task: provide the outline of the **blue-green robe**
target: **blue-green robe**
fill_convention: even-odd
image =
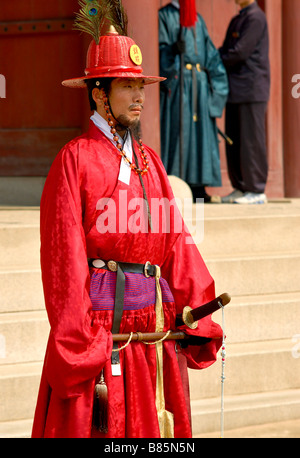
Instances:
[[[183,29],[186,46],[184,57],[184,145],[183,157],[184,173],[183,178],[187,183],[202,186],[221,186],[221,177],[219,151],[219,140],[215,118],[221,117],[228,96],[228,82],[226,72],[218,51],[213,44],[208,34],[206,26],[202,17],[199,14],[195,28],[196,34],[196,44],[192,27]],[[160,97],[161,127],[161,153],[163,162],[168,174],[180,176],[180,55],[173,52],[173,46],[178,39],[180,32],[180,14],[179,9],[169,3],[167,6],[159,10],[160,74],[168,79],[161,84]],[[194,64],[194,89],[192,71],[186,68],[186,64]],[[210,83],[206,71],[198,71],[195,64],[200,64],[201,68],[206,68],[210,76]],[[195,97],[196,101],[197,122],[193,121]]]

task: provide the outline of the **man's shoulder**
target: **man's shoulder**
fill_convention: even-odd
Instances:
[[[250,18],[266,21],[266,17],[265,13],[257,3],[256,2],[250,6],[247,12],[247,16]]]
[[[59,153],[59,154],[66,155],[75,155],[79,152],[81,148],[80,147],[86,144],[87,138],[87,134],[83,133],[72,139],[67,142],[62,148]]]
[[[78,152],[82,149],[92,149],[95,147],[99,146],[99,142],[104,141],[105,135],[99,130],[101,129],[96,128],[97,135],[94,135],[91,126],[88,131],[79,135],[68,142],[65,145],[62,149],[63,150],[69,151],[74,153]]]
[[[242,28],[249,27],[255,34],[254,30],[258,31],[259,30],[264,29],[267,24],[266,16],[263,10],[258,6],[256,2],[247,8],[246,8],[244,13],[236,16],[236,21],[232,23],[239,25]]]
[[[169,3],[164,6],[160,8],[159,7],[159,11],[166,11],[171,10],[175,9],[173,10],[178,10],[178,8],[176,8],[171,2]]]
[[[175,15],[179,14],[179,10],[171,3],[169,3],[158,10],[158,13],[160,17],[162,17],[167,16],[167,17],[171,15]]]
[[[64,164],[70,164],[72,163],[77,165],[86,163],[91,155],[96,154],[95,152],[99,150],[99,139],[95,139],[91,137],[88,133],[84,133],[67,142],[60,150],[56,157],[56,161],[62,162]]]

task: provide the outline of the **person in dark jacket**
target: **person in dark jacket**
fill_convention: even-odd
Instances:
[[[265,115],[270,89],[269,37],[266,16],[254,0],[234,0],[241,8],[240,13],[231,20],[223,45],[219,50],[220,54],[228,75],[230,91],[226,107],[226,133],[234,141],[232,146],[226,145],[226,152],[229,177],[234,190],[231,194],[222,198],[222,202],[226,203],[253,204],[267,202],[265,191],[268,173],[268,165],[265,132]]]

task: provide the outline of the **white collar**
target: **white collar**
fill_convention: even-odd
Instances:
[[[116,148],[116,144],[112,137],[114,136],[111,132],[107,122],[96,110],[90,118],[94,123],[104,134],[113,144]],[[130,184],[131,169],[128,163],[122,158],[119,175],[118,179],[128,185]],[[128,158],[132,163],[132,140],[130,135],[128,135],[124,145],[123,146],[123,150]],[[119,138],[123,141],[121,137]]]
[[[178,0],[173,0],[172,3],[173,6],[179,9],[180,9],[180,5]]]

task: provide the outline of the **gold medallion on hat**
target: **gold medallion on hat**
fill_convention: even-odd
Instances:
[[[137,65],[141,65],[142,63],[142,54],[140,48],[135,44],[130,47],[130,57],[133,62]]]

